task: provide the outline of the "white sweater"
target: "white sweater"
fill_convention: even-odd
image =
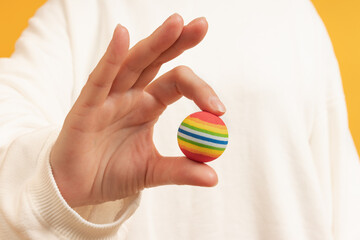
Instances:
[[[50,0],[36,14],[16,44],[16,51],[9,59],[0,59],[0,239],[135,239],[160,240],[175,239],[216,240],[221,239],[264,240],[360,240],[360,171],[359,160],[348,127],[346,107],[337,62],[324,26],[310,2],[306,0],[232,0],[221,1],[199,0],[152,0]],[[71,209],[61,196],[49,168],[49,152],[61,128],[63,121],[92,70],[106,49],[116,24],[120,23],[129,29],[132,45],[149,34],[168,16],[176,11],[187,21],[199,16],[208,17],[209,33],[201,44],[163,67],[161,74],[179,64],[188,65],[214,88],[228,109],[223,119],[229,128],[229,144],[223,156],[211,163],[219,175],[219,184],[213,188],[181,186],[167,186],[144,190],[141,197],[130,198],[98,205]],[[166,110],[155,127],[155,143],[163,155],[181,155],[176,140],[177,127],[186,115],[198,110],[195,104],[187,100],[181,100]]]

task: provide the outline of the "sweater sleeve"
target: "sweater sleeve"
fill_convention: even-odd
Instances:
[[[349,129],[346,104],[338,64],[328,36],[324,31],[321,43],[322,57],[320,67],[321,76],[319,92],[320,103],[317,107],[317,111],[310,140],[310,144],[313,154],[314,164],[318,173],[318,179],[323,191],[324,206],[326,207],[329,227],[332,231],[334,240],[347,240],[360,239],[360,161]]]
[[[360,168],[359,159],[348,127],[345,103],[343,99],[335,99],[328,103],[328,108],[318,115],[316,121],[310,142],[312,149],[315,163],[318,167],[319,179],[322,185],[324,200],[324,205],[328,207],[329,225],[332,229],[334,240],[343,240],[360,239]]]
[[[71,39],[67,30],[66,7],[63,0],[50,0],[38,10],[36,14],[29,22],[29,26],[22,34],[16,44],[15,51],[11,57],[0,59],[0,239],[109,239],[113,238],[120,239],[125,238],[126,230],[125,222],[131,216],[138,206],[139,195],[108,203],[72,209],[61,196],[52,174],[49,162],[49,153],[59,133],[63,121],[72,104],[74,79],[73,75],[72,50],[69,43]]]

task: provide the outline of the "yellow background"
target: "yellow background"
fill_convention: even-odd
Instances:
[[[344,89],[348,107],[350,128],[359,153],[360,153],[360,62],[360,1],[356,0],[312,0],[327,28],[334,46],[335,51],[338,59],[343,80]],[[16,39],[20,36],[21,31],[27,26],[27,21],[35,12],[37,8],[43,4],[46,0],[0,0],[0,57],[8,57],[12,53]]]

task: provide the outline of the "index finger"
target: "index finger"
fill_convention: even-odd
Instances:
[[[129,35],[126,28],[118,24],[114,31],[112,40],[111,40],[105,53],[95,68],[90,75],[87,82],[83,88],[81,93],[77,101],[79,104],[87,106],[95,106],[103,103],[106,99],[109,93],[114,80],[120,68],[122,62],[126,55],[128,51],[129,43]]]
[[[155,98],[157,103],[149,104],[144,111],[149,113],[154,112],[159,112],[159,109],[163,109],[167,106],[175,102],[183,96],[194,101],[198,105],[200,109],[207,111],[219,116],[224,114],[226,110],[225,107],[218,97],[213,89],[204,81],[200,78],[189,68],[185,66],[179,66],[168,72],[163,75],[146,87],[145,90]]]
[[[113,84],[110,94],[125,91],[132,87],[132,85],[136,82],[142,71],[161,55],[165,51],[169,48],[174,44],[181,34],[183,27],[183,21],[180,15],[176,14],[171,16],[157,29],[150,36],[136,44],[133,48],[131,48],[118,73]]]

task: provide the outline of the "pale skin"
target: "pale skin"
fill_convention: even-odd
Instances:
[[[167,106],[184,96],[194,101],[200,109],[221,115],[225,112],[225,108],[211,87],[186,66],[180,66],[166,73],[153,81],[162,64],[172,60],[186,50],[197,45],[206,35],[208,25],[205,18],[197,18],[184,27],[182,17],[175,13],[148,37],[129,49],[129,34],[123,26],[117,25],[111,41],[104,55],[89,77],[78,98],[65,120],[58,138],[51,151],[50,161],[55,180],[63,197],[71,207],[75,207],[120,199],[136,194],[145,188],[171,184],[211,187],[216,185],[218,180],[216,172],[208,165],[192,161],[184,157],[168,157],[160,155],[153,143],[153,131],[154,125]]]

